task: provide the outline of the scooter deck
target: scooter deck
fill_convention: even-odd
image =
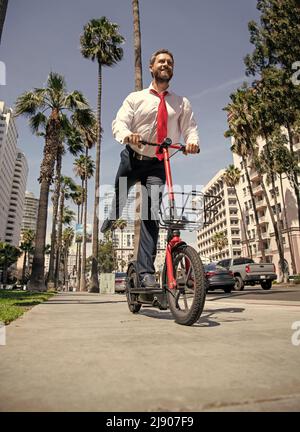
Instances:
[[[131,288],[130,291],[131,294],[163,294],[164,291],[160,288],[151,289],[147,288]]]

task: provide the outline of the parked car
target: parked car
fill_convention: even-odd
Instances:
[[[125,292],[126,285],[126,281],[127,275],[125,272],[119,272],[115,273],[115,292]]]
[[[260,284],[263,289],[267,290],[271,289],[272,285],[272,281],[277,278],[275,266],[273,263],[255,263],[252,259],[240,257],[236,258],[225,259],[218,262],[218,264],[224,267],[228,270],[232,272],[235,279],[235,290],[243,290],[245,285],[253,285]]]
[[[218,289],[223,289],[225,293],[230,293],[234,289],[235,281],[232,272],[221,266],[216,263],[211,263],[204,265],[204,269],[207,283],[206,291]]]

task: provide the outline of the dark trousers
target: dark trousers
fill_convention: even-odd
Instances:
[[[110,219],[117,219],[121,216],[123,209],[126,204],[129,191],[136,183],[140,181],[142,186],[142,211],[140,228],[140,232],[137,239],[136,237],[134,242],[138,241],[137,269],[141,279],[145,273],[155,273],[154,261],[156,256],[158,235],[159,231],[159,207],[161,203],[162,195],[162,188],[166,180],[165,176],[164,163],[155,158],[151,160],[139,160],[135,158],[133,150],[128,145],[121,153],[121,160],[115,180],[115,192]]]

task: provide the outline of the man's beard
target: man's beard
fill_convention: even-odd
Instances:
[[[168,83],[171,79],[173,75],[174,74],[170,71],[167,72],[169,72],[169,76],[168,77],[164,77],[160,76],[161,71],[158,70],[154,72],[153,75],[156,81],[162,83]]]

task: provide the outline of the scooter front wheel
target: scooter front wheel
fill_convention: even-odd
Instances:
[[[140,305],[137,301],[138,295],[136,294],[132,294],[131,291],[132,289],[137,288],[138,284],[138,277],[137,273],[133,264],[131,264],[128,269],[127,274],[126,292],[126,296],[129,309],[132,313],[138,313],[141,308],[141,303]]]
[[[189,326],[194,324],[200,317],[204,307],[206,295],[206,290],[205,277],[202,262],[196,250],[190,246],[184,245],[174,251],[172,257],[174,277],[175,277],[177,285],[175,289],[169,289],[168,285],[166,263],[163,272],[163,286],[167,289],[167,293],[169,306],[176,323]]]

